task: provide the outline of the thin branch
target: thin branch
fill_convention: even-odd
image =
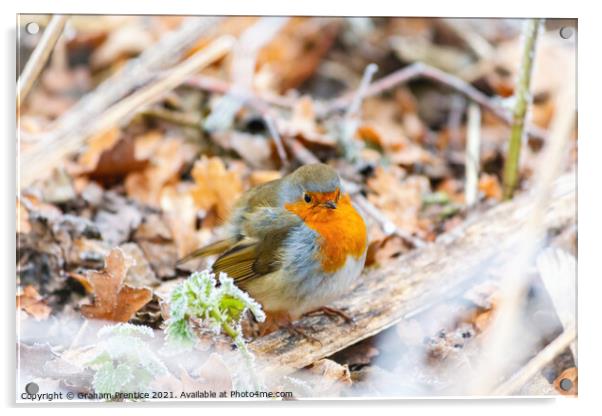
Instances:
[[[340,150],[345,158],[354,163],[359,157],[359,152],[357,144],[354,139],[359,123],[359,115],[366,92],[374,75],[378,69],[376,64],[370,63],[365,69],[360,83],[346,112],[342,125],[342,130],[338,136],[338,143]]]
[[[494,395],[502,395],[506,396],[514,393],[522,387],[546,365],[568,348],[575,339],[577,335],[575,325],[571,325],[560,335],[543,349],[532,359],[509,379],[497,387],[492,393]]]
[[[176,125],[202,130],[201,117],[196,114],[192,114],[169,110],[158,107],[156,108],[150,108],[142,111],[140,114],[147,117],[163,120]]]
[[[485,108],[502,121],[511,126],[513,118],[509,110],[496,103],[495,101],[471,85],[459,78],[444,72],[436,68],[417,62],[392,73],[372,83],[365,93],[365,97],[375,96],[387,91],[397,86],[419,78],[423,78],[431,80],[447,86],[463,94],[468,98]],[[320,115],[323,117],[334,111],[339,111],[345,108],[352,99],[352,94],[347,94],[328,103],[322,109]],[[538,139],[545,140],[547,136],[547,132],[543,129],[531,124],[527,125],[527,131],[530,136]]]
[[[198,74],[186,81],[184,85],[202,90],[224,95],[228,93],[233,94],[246,101],[250,101],[256,104],[270,105],[284,108],[289,110],[294,107],[296,99],[272,94],[270,95],[258,93],[245,93],[239,90],[234,92],[232,90],[232,86],[229,82],[210,76]]]
[[[26,99],[33,86],[43,69],[57,41],[61,35],[67,20],[69,16],[63,15],[53,15],[40,40],[30,57],[17,82],[17,108],[19,108]]]
[[[478,190],[478,180],[480,161],[480,139],[481,115],[479,106],[475,103],[471,103],[468,110],[468,118],[465,163],[465,204],[469,207],[475,204],[477,200]]]
[[[156,81],[139,90],[107,109],[96,121],[91,127],[83,131],[77,131],[51,143],[41,143],[22,154],[22,172],[20,186],[23,187],[28,185],[40,176],[44,174],[57,165],[66,155],[79,149],[89,136],[99,133],[121,122],[136,111],[161,99],[164,95],[184,82],[190,75],[195,73],[221,58],[230,51],[234,42],[233,38],[229,36],[223,36],[214,41],[205,48],[173,68],[165,78]]]
[[[515,95],[515,104],[513,113],[512,126],[507,156],[505,162],[503,180],[503,193],[504,199],[511,199],[518,184],[520,159],[520,153],[525,133],[525,122],[528,110],[532,100],[531,93],[531,77],[534,65],[538,34],[540,30],[541,23],[541,19],[532,19],[526,22],[525,40],[523,47],[523,52]]]

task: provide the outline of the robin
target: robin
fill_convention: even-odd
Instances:
[[[235,283],[263,305],[267,318],[261,330],[262,335],[284,325],[298,332],[290,323],[305,314],[321,311],[330,315],[338,315],[349,321],[350,317],[339,311],[326,305],[346,292],[358,277],[364,265],[367,248],[367,230],[363,218],[353,206],[349,195],[341,192],[341,180],[335,170],[324,164],[304,165],[283,178],[265,183],[246,191],[234,206],[226,228],[226,238],[194,251],[177,263],[182,263],[196,257],[219,255],[211,267],[215,273],[224,272],[234,279]]]

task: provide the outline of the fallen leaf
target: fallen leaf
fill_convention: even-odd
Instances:
[[[251,173],[249,180],[252,187],[256,186],[275,180],[280,179],[282,176],[279,171],[271,170],[256,170]]]
[[[120,138],[121,133],[119,127],[114,127],[99,134],[95,135],[88,140],[88,144],[83,153],[79,156],[77,161],[84,172],[90,172],[95,169],[103,153],[113,148]]]
[[[98,272],[91,272],[89,279],[94,291],[94,303],[91,305],[83,305],[80,310],[84,316],[89,319],[100,319],[121,322],[126,322],[132,318],[135,313],[151,300],[152,293],[149,289],[143,288],[133,288],[123,284],[125,278],[128,270],[132,264],[131,259],[127,258],[121,249],[115,247],[106,258],[105,270]]]
[[[274,91],[283,92],[296,87],[311,76],[322,61],[323,56],[329,51],[341,27],[338,23],[319,18],[297,17],[292,17],[270,42],[261,49],[257,57],[257,73],[255,77],[255,87]]]
[[[313,386],[314,394],[321,396],[338,396],[342,390],[352,385],[352,382],[349,369],[347,365],[341,365],[332,360],[324,358],[313,363],[307,370],[310,377],[309,379]]]
[[[134,241],[140,246],[154,271],[157,276],[162,279],[175,277],[175,263],[178,257],[177,249],[171,231],[167,222],[163,217],[157,214],[152,214],[145,217],[133,236]]]
[[[121,245],[119,247],[126,255],[133,259],[134,265],[128,269],[125,280],[125,283],[133,287],[153,287],[160,283],[150,265],[139,245],[130,242]]]
[[[186,145],[182,139],[176,138],[167,138],[160,141],[155,149],[149,164],[143,171],[131,173],[126,177],[125,183],[125,187],[127,195],[134,199],[146,204],[156,207],[160,206],[161,191],[165,185],[176,180],[185,163],[195,156],[192,148]],[[146,136],[138,139],[148,144],[149,140]]]
[[[164,188],[161,195],[161,207],[164,213],[164,218],[170,230],[177,248],[177,254],[179,258],[183,257],[202,245],[197,232],[197,208],[191,191],[192,187],[187,183],[181,183],[177,186],[169,186]]]
[[[36,319],[39,320],[43,320],[48,318],[51,312],[51,308],[43,301],[43,299],[32,285],[28,285],[23,290],[22,294],[16,297],[17,308],[25,311]]]
[[[191,174],[194,179],[196,187],[192,189],[191,194],[197,207],[206,211],[214,209],[219,220],[225,220],[228,216],[232,207],[242,192],[243,188],[241,179],[235,170],[227,170],[222,160],[217,157],[209,158],[203,155],[202,159],[196,162],[192,170]]]
[[[16,216],[18,220],[17,225],[17,233],[23,233],[28,234],[31,230],[31,225],[29,222],[29,215],[27,210],[20,201],[17,197],[16,204]]]
[[[428,179],[423,176],[410,176],[404,179],[405,173],[401,168],[395,166],[391,166],[387,169],[378,166],[373,176],[367,182],[368,188],[371,192],[368,193],[368,200],[381,210],[399,227],[411,233],[421,233],[419,218],[420,210],[422,206],[422,196],[430,191],[430,185]]]
[[[500,201],[502,197],[502,190],[499,181],[495,175],[491,175],[484,173],[480,177],[478,186],[480,191],[484,194],[486,198],[491,198]]]
[[[398,257],[408,251],[408,247],[404,242],[402,238],[396,235],[389,235],[382,239],[376,240],[371,240],[366,258],[366,266],[380,265],[391,259]]]

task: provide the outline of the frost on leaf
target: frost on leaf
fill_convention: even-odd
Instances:
[[[149,289],[143,288],[133,288],[123,284],[127,271],[131,264],[121,249],[115,247],[105,259],[106,264],[104,270],[99,272],[92,272],[88,280],[93,288],[94,296],[94,303],[91,305],[86,305],[82,306],[81,311],[84,316],[90,319],[100,319],[121,322],[127,322],[140,309],[150,301],[152,297],[152,293]]]
[[[150,338],[154,337],[152,330],[147,327],[121,323],[113,326],[107,326],[98,332],[98,336],[101,340],[99,344],[98,354],[88,362],[87,366],[96,371],[93,380],[93,386],[96,393],[132,392],[147,391],[151,382],[157,378],[167,374],[167,369],[163,363],[152,350],[145,338]]]
[[[189,320],[193,318],[202,320],[209,324],[217,333],[224,332],[236,341],[241,337],[240,321],[247,310],[251,311],[258,321],[263,321],[265,317],[260,305],[247,294],[234,285],[233,280],[224,273],[220,273],[218,287],[214,274],[206,270],[201,272],[196,272],[174,289],[170,299],[170,315],[166,329],[168,342],[173,346],[189,349],[195,344],[195,338]]]

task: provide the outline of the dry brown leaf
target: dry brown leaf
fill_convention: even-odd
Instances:
[[[149,289],[143,288],[133,288],[123,284],[125,278],[128,270],[131,265],[131,260],[125,256],[122,250],[118,248],[114,248],[105,259],[106,264],[104,270],[99,272],[91,272],[89,279],[94,291],[94,303],[91,305],[82,305],[81,310],[82,314],[89,319],[99,319],[120,322],[126,322],[132,318],[135,313],[150,301],[152,297],[152,293]]]
[[[320,128],[316,120],[316,113],[314,107],[314,103],[309,96],[304,96],[295,102],[291,119],[289,120],[278,120],[278,128],[285,136],[293,136],[306,142],[332,147],[336,145],[336,140],[332,137],[325,134],[324,130]]]
[[[479,191],[483,192],[486,198],[491,198],[500,201],[502,197],[502,190],[499,181],[495,175],[490,175],[485,173],[480,176],[479,182]]]
[[[275,180],[280,179],[282,176],[279,171],[271,170],[258,170],[252,172],[249,179],[251,186],[256,186]]]
[[[17,197],[16,204],[16,213],[18,221],[17,226],[17,233],[21,233],[28,234],[31,230],[31,225],[29,222],[29,214],[27,210],[23,205]]]
[[[386,152],[393,152],[405,149],[410,143],[400,122],[399,105],[391,100],[385,100],[378,98],[369,98],[364,101],[362,108],[362,114],[365,121],[358,129],[357,133],[360,138],[375,144],[382,148]]]
[[[308,373],[313,376],[317,376],[317,378],[312,380],[313,388],[314,392],[318,395],[329,396],[337,396],[343,389],[352,385],[352,382],[349,369],[347,365],[341,365],[332,360],[324,358],[313,363],[308,369]]]
[[[452,202],[463,205],[465,200],[463,183],[455,178],[450,177],[446,178],[437,186],[436,191],[445,193],[449,198]]]
[[[376,240],[371,240],[366,257],[366,266],[379,265],[387,261],[397,257],[404,253],[408,250],[408,247],[400,237],[395,235],[391,235],[382,239]]]
[[[243,188],[241,179],[237,172],[231,170],[227,170],[222,160],[216,156],[210,158],[203,156],[201,160],[196,161],[191,173],[196,185],[191,192],[197,207],[206,211],[215,210],[219,220],[225,220],[228,216],[232,207],[242,192]]]
[[[177,254],[179,258],[183,257],[199,247],[201,243],[198,237],[196,228],[197,216],[197,208],[192,193],[193,187],[188,184],[182,183],[177,186],[166,186],[161,193],[161,208],[165,214],[164,217],[169,227],[177,248]]]
[[[411,176],[404,179],[405,172],[397,166],[392,166],[387,169],[380,167],[377,168],[373,177],[368,180],[368,188],[371,192],[368,195],[368,199],[383,212],[399,227],[411,233],[420,233],[419,215],[422,204],[422,198],[423,194],[430,192],[430,186],[427,178],[422,176]]]
[[[116,126],[110,129],[94,136],[88,140],[88,144],[85,150],[78,158],[78,163],[84,172],[90,172],[95,169],[103,153],[113,148],[120,139],[121,132]]]
[[[194,154],[189,146],[186,146],[182,139],[175,138],[169,138],[159,141],[154,151],[153,156],[149,164],[143,171],[130,173],[125,180],[125,185],[126,193],[132,198],[149,205],[157,207],[160,205],[161,191],[165,185],[176,180],[186,161],[188,161]],[[141,141],[151,148],[155,138],[146,135],[136,139],[137,142]],[[150,152],[150,148],[145,150],[139,150],[138,153]]]
[[[269,89],[274,91],[283,92],[296,87],[315,73],[316,68],[332,45],[340,28],[338,22],[330,22],[324,19],[303,17],[292,17],[287,23],[267,45],[262,48],[257,58],[257,65],[258,69],[254,86],[264,89]]]
[[[48,318],[51,312],[51,308],[45,303],[33,285],[28,285],[23,290],[22,294],[16,297],[17,308],[25,311],[36,319],[39,320],[43,320]]]

